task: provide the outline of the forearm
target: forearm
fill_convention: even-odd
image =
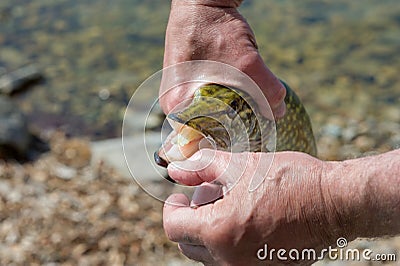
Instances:
[[[383,154],[339,162],[328,163],[327,171],[322,181],[322,188],[324,192],[326,203],[336,223],[337,232],[349,238],[362,237],[375,237],[400,234],[400,149]]]

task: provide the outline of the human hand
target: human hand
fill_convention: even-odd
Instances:
[[[337,209],[341,209],[341,205],[329,197],[321,177],[327,166],[326,163],[308,155],[296,152],[266,153],[229,153],[202,149],[194,155],[195,159],[170,164],[168,168],[169,176],[180,183],[187,185],[198,185],[204,182],[211,182],[218,178],[224,189],[237,181],[236,185],[220,199],[197,208],[191,208],[189,199],[185,195],[175,194],[169,197],[164,207],[164,228],[168,237],[173,241],[178,242],[181,252],[188,257],[208,265],[254,265],[267,263],[257,258],[257,251],[267,244],[269,250],[283,248],[288,251],[295,248],[300,251],[305,248],[314,248],[317,252],[340,237],[352,238],[346,234],[346,226],[339,223]],[[213,191],[212,186],[208,185],[203,191],[198,191],[192,201],[196,201],[200,204],[220,196],[221,189],[217,188]],[[249,186],[253,178],[262,178],[268,176],[255,191],[249,192]],[[287,261],[279,261],[275,255],[273,263],[287,263]],[[310,264],[314,261],[303,261],[302,264]],[[271,169],[267,170],[272,160]],[[199,169],[194,171],[184,169]]]
[[[164,61],[164,68],[181,62],[193,60],[209,60],[221,62],[235,67],[252,78],[262,91],[268,101],[272,111],[276,117],[282,117],[285,112],[285,106],[284,99],[286,92],[284,87],[278,79],[268,68],[264,63],[258,51],[254,34],[246,21],[236,9],[240,5],[241,0],[172,0],[171,9],[166,35]],[[169,113],[172,109],[184,99],[191,98],[194,90],[185,86],[181,86],[160,96],[160,103],[165,113]],[[268,117],[268,110],[261,107],[266,103],[261,99],[256,97],[255,101],[259,105],[261,114]],[[238,83],[224,85],[236,86],[240,89],[244,89]]]

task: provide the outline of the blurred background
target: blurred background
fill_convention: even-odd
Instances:
[[[0,264],[95,265],[99,264],[126,265],[187,265],[194,264],[179,254],[177,247],[166,239],[162,230],[162,204],[146,194],[128,177],[120,172],[115,164],[108,163],[107,159],[95,160],[98,143],[121,136],[121,125],[127,103],[137,87],[149,76],[162,68],[164,37],[169,11],[169,1],[159,0],[95,0],[70,1],[66,0],[1,0],[0,8]],[[240,9],[255,32],[261,53],[267,65],[297,92],[310,114],[321,159],[340,160],[381,153],[400,147],[400,3],[396,0],[316,1],[273,0],[267,1],[245,0]],[[351,244],[360,249],[370,248],[393,253],[400,251],[400,239],[393,238],[379,241],[360,240]],[[324,261],[324,265],[342,265],[337,262]],[[347,265],[364,265],[352,262]]]

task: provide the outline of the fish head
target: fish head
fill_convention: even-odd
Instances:
[[[248,141],[247,131],[248,133],[249,126],[253,128],[258,123],[253,121],[255,116],[246,96],[240,92],[232,89],[228,87],[216,84],[207,84],[198,88],[195,92],[191,103],[180,111],[169,114],[167,118],[173,130],[160,149],[155,155],[155,159],[158,164],[162,166],[167,166],[169,162],[176,160],[185,160],[201,148],[212,148],[220,150],[239,151],[249,150],[244,147]],[[257,134],[251,134],[256,137]]]

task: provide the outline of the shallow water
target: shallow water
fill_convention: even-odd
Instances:
[[[37,129],[50,128],[60,128],[70,134],[98,139],[120,135],[122,119],[127,102],[137,86],[162,66],[164,35],[169,9],[169,1],[155,0],[150,1],[128,0],[109,1],[105,0],[85,0],[81,1],[3,0],[0,4],[0,73],[14,69],[28,62],[38,63],[46,78],[46,83],[36,86],[27,92],[16,97],[19,104]],[[314,0],[300,1],[287,0],[261,1],[245,0],[241,10],[255,31],[261,52],[268,66],[298,92],[310,113],[317,135],[327,118],[336,115],[346,120],[360,121],[371,117],[380,121],[399,122],[396,114],[392,115],[392,110],[398,109],[400,101],[400,78],[398,74],[400,67],[400,6],[396,0],[375,1],[318,1]]]

